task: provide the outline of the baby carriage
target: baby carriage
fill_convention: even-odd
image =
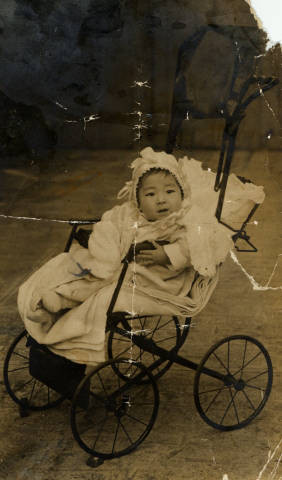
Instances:
[[[174,363],[195,370],[194,391],[195,405],[203,420],[216,429],[227,431],[245,427],[261,412],[270,394],[272,383],[272,365],[268,352],[259,341],[247,335],[233,335],[220,340],[210,348],[198,365],[178,354],[189,333],[192,318],[181,319],[177,316],[135,315],[113,311],[128,267],[138,252],[152,246],[143,244],[132,246],[123,260],[123,266],[107,312],[107,343],[108,359],[86,374],[84,365],[76,364],[51,352],[45,346],[38,344],[25,330],[15,339],[8,351],[4,364],[4,381],[9,395],[19,406],[21,415],[27,415],[30,410],[45,410],[56,406],[66,399],[71,399],[70,423],[75,440],[90,456],[88,462],[89,466],[97,466],[105,460],[128,454],[137,448],[149,434],[157,418],[159,399],[157,380],[166,373]],[[263,91],[274,85],[273,79],[261,79],[260,90],[243,100],[251,81],[249,78],[237,99],[238,105],[233,114],[227,118],[222,148],[216,180],[215,189],[220,191],[216,216],[221,222],[221,214],[237,130],[247,105]],[[82,224],[92,224],[94,220],[83,222],[71,222],[73,226],[65,251],[69,251],[74,238],[83,246],[87,246],[88,231],[77,227]],[[234,230],[234,243],[239,239],[248,242],[247,252],[256,250],[245,231],[245,227],[258,206],[254,205],[239,229]],[[172,123],[168,144],[171,149],[181,122]],[[173,106],[177,112],[177,97]],[[227,156],[224,162],[227,145]]]

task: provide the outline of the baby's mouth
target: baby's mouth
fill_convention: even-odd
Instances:
[[[164,209],[160,209],[159,208],[158,213],[168,213],[169,212],[168,208],[162,208]]]

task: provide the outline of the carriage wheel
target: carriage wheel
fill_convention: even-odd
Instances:
[[[153,377],[142,364],[135,364],[134,372],[124,380],[113,374],[113,363],[118,368],[122,363],[128,366],[129,362],[125,359],[118,359],[105,362],[97,367],[85,377],[78,387],[72,402],[71,413],[71,426],[74,437],[80,446],[91,455],[103,459],[109,459],[122,456],[129,453],[138,447],[150,432],[156,419],[159,403],[159,397],[157,385]],[[78,397],[86,381],[90,381],[90,396],[87,410],[79,407]],[[137,376],[142,376],[146,378],[146,384],[141,384]]]
[[[27,346],[28,334],[25,330],[20,334],[18,335],[11,345],[7,353],[4,364],[4,381],[7,391],[11,397],[20,407],[22,416],[25,416],[25,410],[45,410],[56,406],[63,401],[65,397],[55,391],[39,381],[32,376],[29,371],[29,347]]]
[[[140,335],[153,340],[159,346],[169,351],[174,350],[178,350],[182,344],[181,328],[177,317],[173,316],[139,316],[125,319],[128,326],[127,331]],[[127,358],[136,362],[140,362],[147,367],[160,358],[154,354],[146,351],[134,344],[131,338],[126,337],[120,334],[113,329],[109,332],[108,345],[108,356],[110,359],[122,357]],[[128,373],[128,369],[134,368],[133,364],[127,365],[123,363],[119,364],[113,364],[113,368],[116,374],[125,379]],[[172,361],[165,361],[153,371],[154,378],[159,379],[172,365]],[[115,325],[123,330],[125,329],[121,321]],[[146,380],[142,380],[143,384]]]
[[[196,407],[202,418],[210,425],[220,430],[233,430],[241,428],[250,423],[261,411],[269,397],[272,385],[272,364],[268,352],[260,342],[251,337],[243,335],[235,335],[223,339],[210,348],[199,365],[195,376],[194,389],[194,396]],[[216,379],[204,373],[203,368],[207,368],[217,371],[225,376],[225,380]]]

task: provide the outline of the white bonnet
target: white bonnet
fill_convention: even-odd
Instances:
[[[132,200],[137,204],[136,190],[140,179],[144,174],[152,169],[159,169],[169,171],[176,179],[182,189],[185,198],[188,195],[186,182],[184,180],[181,169],[177,160],[173,155],[163,152],[156,152],[150,147],[146,147],[140,152],[140,156],[133,161],[130,166],[132,169],[132,180],[127,182],[118,194],[117,198],[120,199]]]

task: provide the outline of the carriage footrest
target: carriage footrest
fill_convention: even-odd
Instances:
[[[72,399],[76,389],[79,384],[84,377],[85,369],[85,365],[75,363],[48,350],[46,346],[38,344],[33,338],[31,342],[29,367],[30,373],[33,377],[59,393],[69,399]],[[89,400],[89,382],[86,382],[79,395],[77,402],[83,408],[87,408]]]

